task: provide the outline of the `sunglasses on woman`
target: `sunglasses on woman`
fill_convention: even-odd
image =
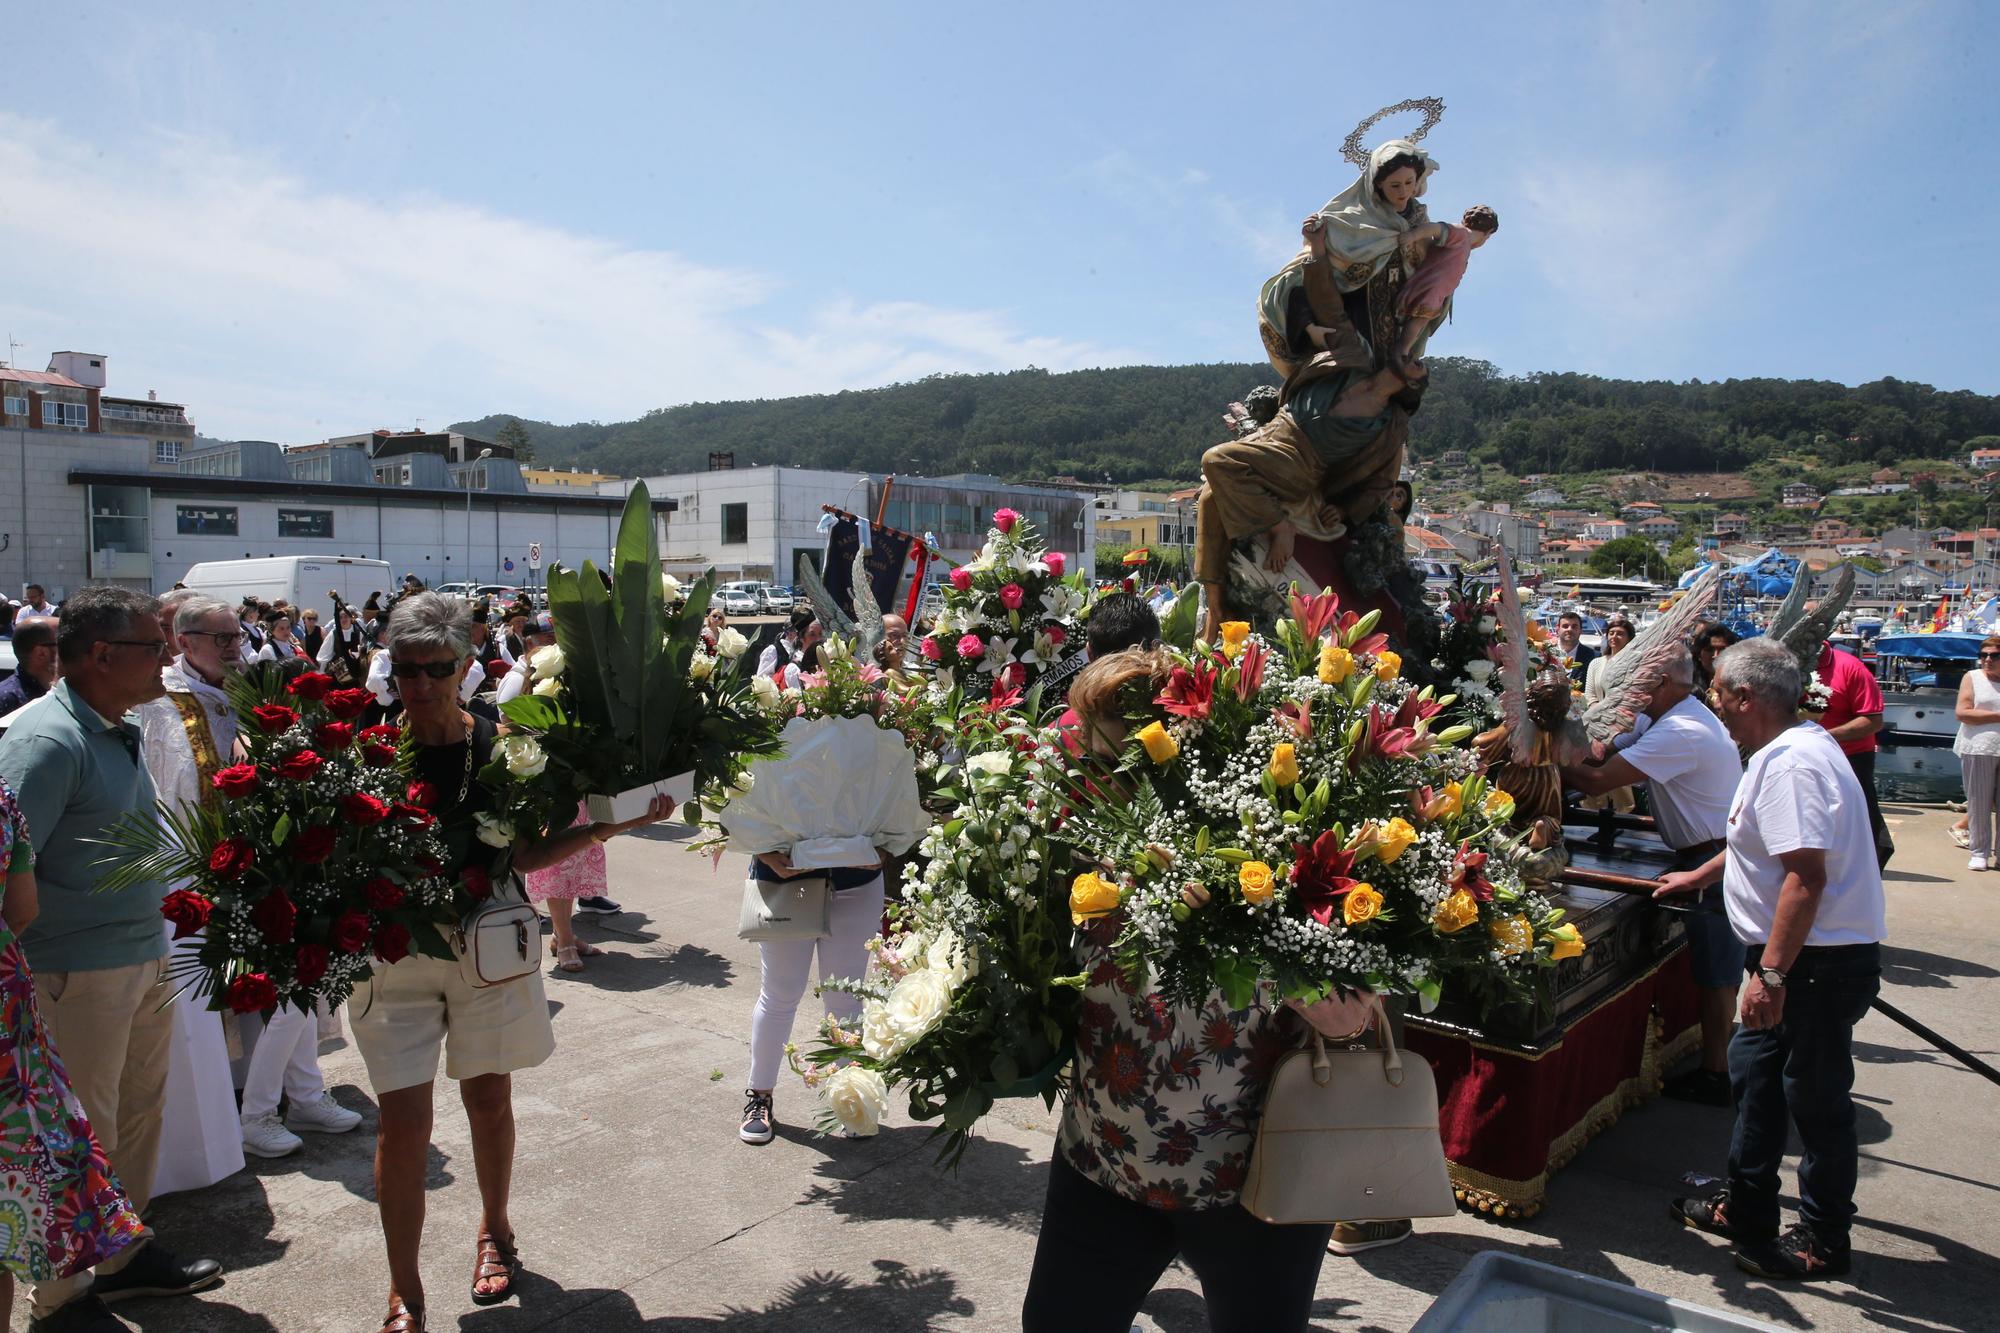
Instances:
[[[391,674],[397,678],[410,679],[423,675],[435,680],[447,679],[460,669],[458,662],[393,662],[391,666]]]
[[[1983,651],[1978,654],[1979,659],[1983,661],[2000,658],[2000,651]]]

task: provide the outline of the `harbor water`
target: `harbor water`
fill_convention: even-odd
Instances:
[[[1878,752],[1876,771],[1877,794],[1879,800],[1921,803],[1942,803],[1948,801],[1964,801],[1963,786],[1957,757],[1949,746],[1884,746]]]

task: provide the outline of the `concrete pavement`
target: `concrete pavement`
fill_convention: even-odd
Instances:
[[[529,1270],[515,1302],[480,1310],[466,1299],[478,1210],[464,1117],[451,1084],[439,1081],[425,1261],[432,1329],[521,1330],[1002,1330],[1014,1327],[1034,1247],[1054,1118],[1037,1102],[1007,1104],[953,1175],[934,1168],[926,1131],[899,1114],[876,1140],[823,1140],[810,1133],[808,1097],[789,1077],[778,1090],[779,1139],[757,1150],[736,1141],[757,952],[734,937],[742,862],[726,857],[718,871],[658,830],[612,843],[613,892],[631,911],[583,932],[609,951],[580,976],[549,975],[559,1047],[550,1063],[515,1080],[520,1139],[513,1213]],[[1877,1014],[1858,1031],[1863,1155],[1853,1281],[1802,1288],[1761,1283],[1737,1272],[1723,1246],[1670,1223],[1665,1204],[1685,1171],[1720,1172],[1730,1123],[1727,1113],[1658,1100],[1630,1114],[1555,1179],[1546,1213],[1511,1227],[1464,1216],[1421,1222],[1411,1243],[1324,1266],[1315,1329],[1405,1330],[1475,1252],[1499,1248],[1798,1329],[2000,1327],[1989,1305],[2000,1286],[2000,1194],[1990,1146],[2000,1139],[2000,1091]],[[309,1137],[302,1155],[252,1166],[209,1191],[158,1200],[151,1219],[168,1245],[225,1261],[226,1283],[194,1299],[128,1303],[119,1312],[147,1333],[374,1332],[387,1286],[370,1182],[373,1114],[359,1057],[345,1043],[328,1043],[323,1064],[339,1098],[368,1118],[346,1138]],[[1889,808],[1900,846],[1889,884],[1891,946],[1884,996],[1990,1061],[2000,1040],[2000,875],[1967,873],[1940,811]],[[1145,1305],[1140,1324],[1151,1333],[1193,1333],[1206,1327],[1197,1285],[1176,1267]]]

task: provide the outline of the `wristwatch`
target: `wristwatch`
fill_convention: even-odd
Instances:
[[[1786,972],[1775,968],[1760,967],[1757,974],[1764,985],[1770,989],[1783,989],[1786,983]]]

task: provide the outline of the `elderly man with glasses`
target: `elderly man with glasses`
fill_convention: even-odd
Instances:
[[[167,945],[159,914],[164,885],[143,882],[118,892],[97,891],[103,837],[129,813],[153,811],[156,789],[143,761],[141,730],[125,714],[163,694],[162,667],[172,652],[153,598],[120,587],[90,586],[65,604],[56,642],[64,676],[41,705],[20,717],[0,744],[0,773],[15,790],[33,836],[41,913],[21,936],[44,1021],[66,1065],[72,1084],[136,1211],[143,1211],[151,1198],[161,1133],[173,1019],[172,992],[165,986]],[[152,1239],[148,1230],[139,1243],[89,1273],[37,1284],[32,1301],[34,1330],[121,1328],[102,1303],[130,1297],[186,1294],[214,1284],[221,1276],[220,1264],[208,1259],[183,1261]]]
[[[1785,645],[1761,636],[1731,646],[1718,655],[1714,691],[1717,715],[1749,759],[1730,805],[1724,848],[1698,867],[1661,876],[1663,894],[1687,893],[1720,881],[1730,924],[1743,949],[1742,1025],[1730,1042],[1728,1062],[1736,1113],[1724,1187],[1715,1194],[1674,1199],[1671,1214],[1683,1224],[1735,1240],[1738,1266],[1758,1277],[1800,1280],[1835,1278],[1848,1274],[1859,1159],[1853,1086],[1853,1029],[1878,994],[1885,927],[1884,892],[1860,784],[1831,732],[1797,716],[1803,673]],[[1799,1222],[1779,1234],[1781,1168],[1793,1128],[1803,1149],[1798,1170]]]

